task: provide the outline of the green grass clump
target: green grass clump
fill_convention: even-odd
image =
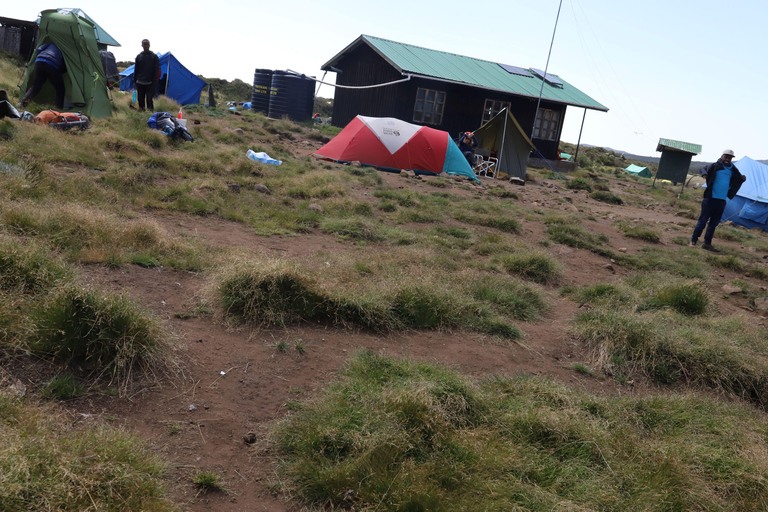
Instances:
[[[607,236],[592,233],[576,225],[556,222],[552,222],[547,224],[546,232],[554,242],[576,248],[580,248],[598,252],[604,251],[603,247],[609,240]]]
[[[7,291],[16,291],[23,294],[32,294],[47,291],[58,284],[70,280],[73,274],[72,269],[59,259],[54,256],[50,249],[34,240],[27,240],[17,237],[0,234],[0,289]]]
[[[137,377],[150,376],[161,365],[163,341],[167,336],[157,319],[142,307],[122,295],[106,295],[85,287],[68,285],[55,292],[34,314],[36,334],[31,344],[34,351],[52,356],[57,360],[82,365],[96,375],[104,375],[124,389]]]
[[[759,508],[768,497],[763,475],[768,468],[765,414],[731,403],[691,397],[608,398],[582,394],[543,379],[524,377],[493,377],[474,383],[438,365],[385,358],[365,350],[351,360],[340,381],[327,387],[317,400],[295,409],[293,414],[275,427],[271,435],[279,451],[282,490],[297,499],[302,507],[365,510],[526,510],[543,512],[560,509],[633,511],[638,510],[691,510],[714,509],[732,511]]]
[[[51,408],[26,403],[0,392],[0,473],[3,477],[0,492],[0,510],[8,511],[45,510],[77,511],[84,510],[171,512],[175,507],[166,499],[163,479],[167,467],[155,452],[135,438],[122,431],[95,423],[95,418],[82,419],[72,428],[72,417],[66,417]]]
[[[500,258],[500,264],[507,271],[528,280],[541,284],[556,284],[561,278],[563,273],[563,269],[562,265],[547,254],[543,252],[529,251],[522,251],[505,255]]]
[[[619,227],[627,237],[641,240],[653,243],[658,243],[661,241],[661,237],[657,230],[643,226],[633,225],[626,223],[619,223]]]
[[[568,189],[577,190],[585,190],[592,193],[592,186],[590,180],[582,177],[578,177],[571,180],[569,180],[566,186]]]
[[[712,319],[699,316],[695,318],[670,311],[651,311],[641,312],[624,309],[595,308],[579,315],[576,320],[576,331],[595,352],[598,365],[612,373],[629,374],[636,372],[662,384],[680,382],[722,390],[762,406],[768,406],[768,348],[764,344],[765,332],[763,327],[752,325],[739,318]]]
[[[390,332],[408,328],[425,329],[450,329],[464,327],[496,336],[518,338],[522,333],[510,323],[513,319],[534,318],[546,307],[540,293],[510,278],[497,278],[493,285],[489,276],[469,275],[456,278],[437,269],[414,277],[409,268],[413,261],[399,261],[398,257],[409,258],[407,251],[404,255],[390,253],[391,259],[384,263],[341,256],[319,264],[322,270],[312,271],[285,260],[259,260],[246,256],[225,267],[211,279],[209,295],[227,318],[260,327],[281,326],[308,321],[351,327],[360,327],[380,332]],[[436,265],[450,265],[450,261],[441,261]],[[511,286],[502,290],[505,283]]]
[[[599,190],[601,191],[596,191],[589,194],[589,197],[595,200],[606,203],[616,205],[622,205],[623,201],[621,198],[610,192]]]
[[[313,278],[296,267],[285,262],[274,260],[255,265],[241,259],[228,267],[222,269],[217,279],[216,300],[226,315],[256,326],[281,326],[313,318],[323,302],[323,297],[314,291],[315,284]]]
[[[650,308],[668,307],[681,314],[688,315],[700,315],[704,314],[709,303],[709,298],[707,292],[697,283],[683,283],[666,286],[660,289],[646,302],[646,306]]]
[[[193,482],[200,492],[205,494],[206,493],[215,491],[218,492],[226,492],[226,489],[220,476],[214,473],[201,471],[196,473],[193,478]]]
[[[529,284],[512,277],[504,276],[485,276],[471,280],[466,286],[470,295],[475,299],[490,305],[496,312],[517,320],[528,321],[538,319],[544,311],[548,309],[548,305],[541,291]]]
[[[45,383],[41,393],[44,396],[53,398],[59,400],[68,400],[82,395],[85,390],[83,383],[78,380],[74,375],[64,373],[57,376]]]

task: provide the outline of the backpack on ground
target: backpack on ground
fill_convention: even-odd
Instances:
[[[89,128],[89,121],[88,117],[79,113],[62,113],[52,110],[44,110],[35,117],[35,123],[43,125],[48,125],[59,129],[66,130],[73,128],[78,128],[82,130]]]

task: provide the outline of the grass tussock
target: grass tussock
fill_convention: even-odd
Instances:
[[[338,382],[328,387],[314,402],[305,405],[274,429],[272,439],[281,455],[282,488],[302,506],[363,510],[514,510],[549,511],[560,508],[572,510],[664,510],[671,502],[676,510],[750,510],[768,500],[768,489],[762,476],[768,467],[765,425],[761,415],[742,406],[693,397],[605,398],[583,394],[538,378],[491,378],[475,384],[440,366],[396,360],[364,352],[353,358]]]
[[[167,466],[154,451],[126,432],[96,423],[96,418],[84,419],[72,427],[72,419],[57,412],[52,408],[26,403],[0,391],[0,473],[2,477],[2,488],[0,492],[0,509],[10,512],[28,510],[91,510],[169,512],[175,509],[166,498],[163,479]]]
[[[154,261],[154,266],[165,265],[169,267],[195,270],[201,268],[207,256],[202,249],[192,244],[171,237],[154,221],[146,219],[132,219],[76,203],[64,204],[50,204],[43,210],[32,202],[20,202],[4,207],[0,206],[0,218],[8,228],[17,235],[44,240],[50,245],[66,253],[69,259],[85,263],[121,263],[138,261]]]
[[[156,370],[162,367],[164,346],[169,335],[154,316],[136,303],[121,295],[106,295],[89,288],[76,285],[69,285],[60,288],[34,312],[35,338],[31,343],[32,350],[68,364],[74,363],[87,369],[92,375],[103,376],[123,391],[137,378],[154,377]]]
[[[768,403],[768,348],[765,344],[765,328],[739,317],[708,316],[709,297],[699,283],[676,280],[664,275],[645,275],[633,278],[618,287],[602,286],[590,287],[577,293],[577,298],[589,300],[591,308],[576,317],[575,332],[593,349],[597,365],[608,374],[626,376],[636,374],[662,384],[681,383],[721,390],[766,408]]]
[[[532,286],[514,278],[468,273],[438,278],[440,267],[417,276],[412,274],[416,252],[404,248],[378,260],[360,259],[351,256],[327,257],[313,267],[283,260],[261,259],[245,256],[234,261],[211,279],[208,295],[225,316],[236,321],[260,327],[283,326],[304,321],[321,322],[388,332],[410,328],[425,329],[447,329],[464,328],[508,339],[518,339],[521,335],[513,321],[538,318],[547,305],[541,292]]]
[[[521,251],[505,255],[500,258],[500,264],[507,271],[528,280],[541,284],[557,284],[563,275],[563,266],[552,257],[545,253],[540,251]]]

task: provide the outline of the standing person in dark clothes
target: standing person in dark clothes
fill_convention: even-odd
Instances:
[[[720,223],[726,204],[726,198],[731,199],[735,196],[742,184],[746,179],[732,163],[734,152],[727,148],[717,161],[704,167],[700,171],[700,175],[706,179],[706,187],[701,205],[701,213],[692,235],[689,245],[693,248],[707,225],[702,249],[713,251],[714,249],[711,244],[716,227]]]
[[[154,107],[153,98],[160,72],[160,65],[158,56],[149,50],[150,44],[149,40],[145,39],[142,42],[143,51],[136,56],[134,68],[134,79],[137,96],[138,105],[140,110],[145,110],[145,102],[150,111],[154,111]]]
[[[53,43],[44,43],[38,47],[33,72],[33,81],[32,85],[25,94],[20,104],[22,108],[39,93],[47,80],[51,82],[56,92],[55,105],[59,110],[63,109],[65,93],[65,87],[63,75],[66,71],[66,66],[63,55],[59,48]]]

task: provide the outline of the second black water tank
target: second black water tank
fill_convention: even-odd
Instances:
[[[314,91],[315,81],[303,75],[297,75],[277,70],[273,72],[270,90],[269,117],[280,118],[286,116],[293,121],[302,122],[310,120],[314,104]]]

